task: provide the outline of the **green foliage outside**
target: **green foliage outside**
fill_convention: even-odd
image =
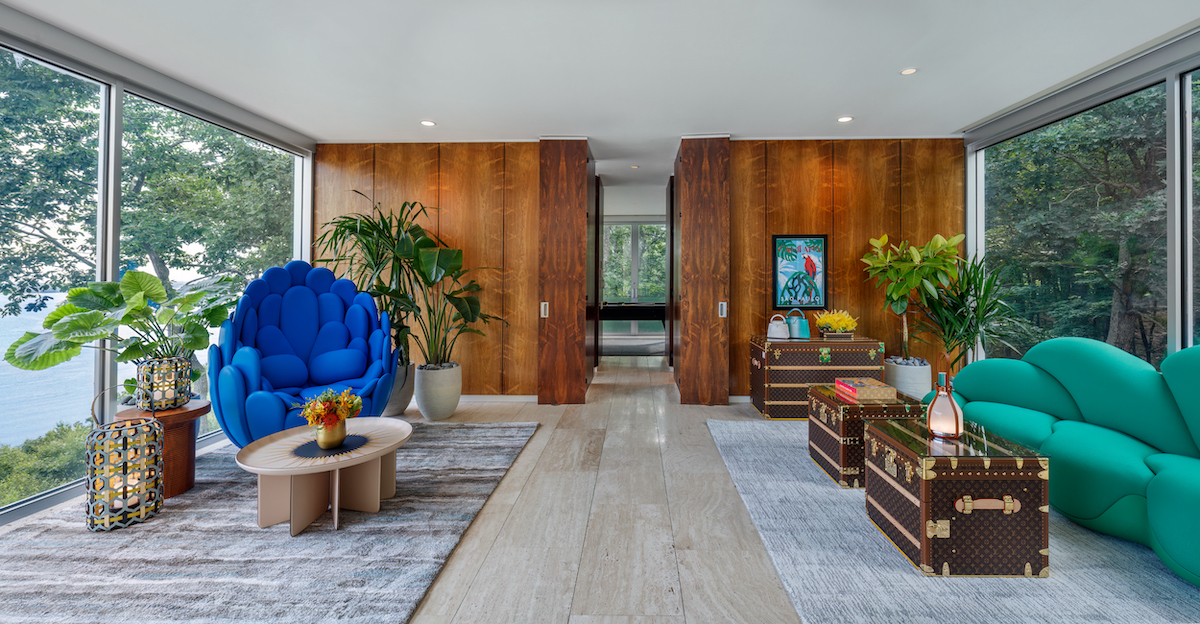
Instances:
[[[603,301],[612,302],[629,302],[632,297],[632,226],[626,225],[604,226],[602,238],[602,256]]]
[[[1081,336],[1108,342],[1157,365],[1165,355],[1167,303],[1166,118],[1165,86],[1158,85],[1078,114],[985,150],[986,254],[1015,310],[1041,330],[1015,346],[1022,351],[1042,339],[1059,336]]]
[[[18,446],[0,445],[0,507],[80,478],[84,477],[86,472],[85,440],[92,427],[88,422],[69,424],[59,422],[51,431],[38,438],[29,440]]]
[[[610,225],[604,227],[602,242],[603,290],[602,300],[610,302],[628,302],[632,300],[634,279],[632,258],[633,250],[632,243],[634,228],[637,228],[639,257],[637,281],[637,301],[642,302],[666,302],[667,243],[665,226],[656,224]]]
[[[666,269],[667,245],[666,229],[665,225],[640,225],[639,230],[639,252],[641,256],[639,265],[638,286],[638,301],[643,302],[665,302],[667,295],[666,291],[667,281]]]

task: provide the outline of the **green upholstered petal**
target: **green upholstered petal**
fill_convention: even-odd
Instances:
[[[1146,464],[1156,475],[1172,469],[1189,470],[1193,471],[1194,476],[1200,483],[1200,459],[1173,454],[1156,454],[1146,458]]]
[[[1060,421],[1053,426],[1053,432],[1040,447],[1040,452],[1050,457],[1050,498],[1052,505],[1075,518],[1096,519],[1123,497],[1131,495],[1145,496],[1147,487],[1154,475],[1144,461],[1148,456],[1159,454],[1157,450],[1125,434],[1091,424],[1072,421]]]
[[[1153,547],[1155,543],[1147,517],[1147,498],[1139,495],[1129,495],[1118,500],[1099,516],[1094,518],[1081,518],[1064,511],[1056,505],[1051,504],[1067,518],[1080,525],[1095,531]]]
[[[955,390],[971,401],[982,401],[996,403],[1003,403],[1050,414],[1060,419],[1080,421],[1084,419],[1075,400],[1055,378],[1036,366],[1025,361],[995,358],[977,361],[965,367],[954,379]]]
[[[1126,433],[1164,452],[1200,457],[1200,449],[1187,428],[1175,400],[1161,374],[1152,366],[1139,358],[1100,341],[1080,338],[1057,338],[1039,344],[1029,350],[1023,360],[1044,370],[1057,379],[1075,400],[1086,422]]]
[[[1195,534],[1200,517],[1200,459],[1178,456],[1168,457],[1158,456],[1153,463],[1156,468],[1156,475],[1149,484],[1147,491],[1148,512],[1150,527],[1162,551],[1169,555],[1171,560],[1195,576],[1200,574],[1200,541]]]
[[[1191,433],[1193,441],[1200,447],[1200,345],[1176,352],[1167,357],[1161,364],[1161,373],[1173,396]]]
[[[1052,426],[1060,420],[1043,412],[987,401],[972,401],[964,406],[964,418],[968,421],[980,424],[990,433],[995,434],[1035,450],[1040,448],[1042,444],[1052,433]]]

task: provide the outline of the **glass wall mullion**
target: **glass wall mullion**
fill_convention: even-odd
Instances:
[[[630,224],[631,236],[631,260],[631,302],[638,302],[639,286],[639,268],[640,264],[639,241],[639,227],[635,224]]]
[[[115,81],[106,86],[105,109],[102,113],[102,129],[100,134],[99,193],[97,231],[97,257],[95,277],[97,281],[112,281],[118,279],[120,246],[120,223],[124,89],[121,82]],[[94,391],[97,395],[118,384],[115,355],[106,348],[111,346],[111,341],[100,341],[104,348],[96,350]],[[110,391],[99,405],[99,416],[103,422],[112,422],[117,410],[117,393]]]

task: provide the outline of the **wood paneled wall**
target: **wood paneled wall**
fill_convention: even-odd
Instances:
[[[824,234],[829,236],[831,308],[845,309],[860,319],[858,333],[885,341],[889,354],[900,352],[900,319],[883,309],[883,296],[862,270],[861,258],[869,249],[868,240],[885,233],[895,242],[907,239],[920,244],[939,233],[948,236],[965,231],[965,152],[961,139],[908,139],[890,140],[734,141],[731,148],[731,275],[730,279],[731,319],[729,393],[736,395],[749,394],[748,338],[751,333],[764,333],[771,312],[771,235],[776,234]],[[932,360],[938,349],[912,340],[912,353]]]
[[[675,175],[678,202],[675,215],[677,222],[675,243],[678,247],[678,269],[677,314],[679,339],[674,368],[682,404],[724,405],[728,403],[729,353],[729,318],[719,316],[719,303],[729,303],[730,283],[730,142],[728,138],[699,138],[682,140]]]
[[[539,220],[540,246],[539,277],[539,302],[547,302],[549,306],[548,318],[540,318],[538,380],[538,402],[552,404],[583,403],[592,369],[588,351],[588,273],[588,220],[593,218],[589,188],[594,186],[594,171],[590,168],[587,140],[543,140],[540,144]]]
[[[495,323],[479,326],[487,337],[464,335],[455,347],[454,358],[464,365],[464,394],[535,394],[536,389],[538,210],[538,147],[536,143],[468,143],[460,144],[318,144],[315,160],[314,232],[320,233],[322,225],[337,215],[370,210],[370,203],[350,191],[361,190],[388,211],[407,201],[420,202],[433,209],[421,224],[451,246],[463,249],[467,267],[494,267],[468,274],[482,285],[481,304],[483,311],[505,317],[511,326]],[[413,360],[420,361],[419,351]]]

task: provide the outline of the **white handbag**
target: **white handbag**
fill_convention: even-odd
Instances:
[[[789,328],[784,316],[776,313],[770,320],[767,330],[767,338],[771,340],[788,340],[790,337]]]

